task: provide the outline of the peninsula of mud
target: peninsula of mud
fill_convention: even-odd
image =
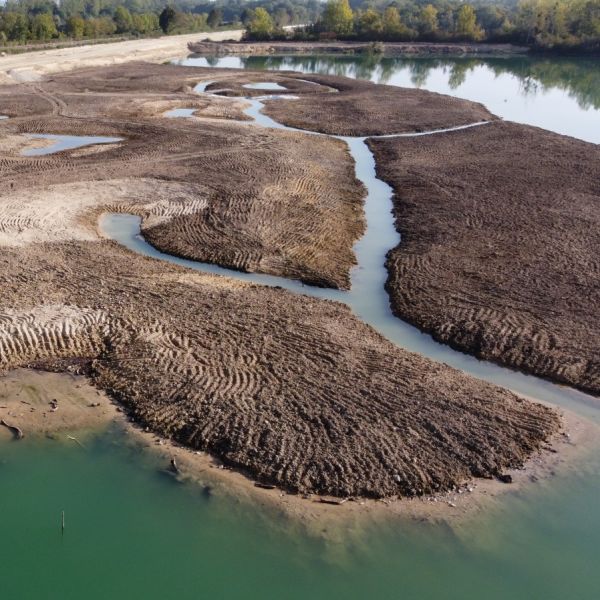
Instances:
[[[484,126],[427,137],[370,140],[381,176],[393,186],[396,226],[402,237],[401,245],[389,252],[387,263],[389,274],[387,287],[395,313],[433,335],[437,339],[463,351],[600,395],[600,150],[599,146],[527,126],[497,122]]]

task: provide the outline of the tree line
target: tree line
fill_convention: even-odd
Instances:
[[[243,27],[252,17],[256,8],[260,6],[268,8],[274,22],[281,27],[293,23],[307,23],[316,21],[321,5],[320,0],[177,0],[165,7],[165,0],[62,0],[58,2],[51,0],[7,0],[0,10],[0,44],[22,44],[35,41],[96,39],[114,36],[139,36],[201,32],[227,27]]]
[[[193,15],[175,10],[167,22],[161,22],[161,13],[151,12],[133,12],[124,6],[116,6],[113,10],[100,12],[96,15],[63,11],[62,7],[50,2],[37,2],[25,8],[22,4],[8,3],[0,13],[0,42],[4,44],[9,43],[22,44],[36,41],[47,42],[51,40],[71,39],[75,40],[105,38],[115,35],[126,36],[134,36],[157,35],[161,33],[181,33],[210,30],[209,15]]]
[[[391,2],[371,1],[328,0],[316,20],[310,26],[287,33],[283,31],[272,14],[264,8],[257,8],[247,24],[246,38],[257,40],[280,39],[311,40],[419,41],[432,42],[462,41],[475,42],[511,42],[543,49],[580,50],[600,53],[600,0],[522,0],[518,2],[507,0],[468,3],[457,0],[395,0]]]

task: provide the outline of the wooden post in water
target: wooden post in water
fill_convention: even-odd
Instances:
[[[64,535],[65,525],[65,511],[63,510],[61,514],[61,534]]]

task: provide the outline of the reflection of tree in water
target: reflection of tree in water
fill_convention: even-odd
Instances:
[[[578,58],[540,58],[524,56],[512,57],[411,57],[385,58],[378,55],[358,55],[304,56],[300,55],[288,56],[249,57],[241,60],[245,67],[257,69],[296,70],[342,76],[351,76],[386,83],[399,71],[408,70],[412,84],[418,87],[423,87],[432,71],[436,69],[444,69],[448,74],[448,85],[454,90],[465,82],[469,73],[477,67],[487,67],[495,76],[510,75],[519,80],[522,94],[527,96],[536,94],[541,90],[560,89],[576,100],[582,109],[600,109],[600,70],[592,59]]]

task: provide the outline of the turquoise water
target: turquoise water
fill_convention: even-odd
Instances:
[[[543,483],[533,483],[526,492],[512,493],[488,511],[459,526],[402,521],[362,528],[351,523],[341,532],[326,531],[316,535],[259,506],[247,505],[219,495],[207,498],[198,485],[177,483],[163,474],[150,456],[138,450],[115,426],[82,448],[53,441],[29,439],[0,444],[0,507],[3,517],[0,528],[0,591],[5,598],[227,598],[320,598],[487,599],[595,599],[600,597],[600,572],[596,553],[600,543],[600,455],[588,456],[576,470]],[[582,395],[533,379],[536,393],[545,389],[549,399],[600,422],[599,404]],[[372,167],[356,148],[363,176],[369,178]],[[387,227],[387,216],[376,211],[368,218],[382,221],[373,227]],[[63,536],[60,530],[60,510],[66,510],[66,529]],[[143,240],[131,238],[129,230],[123,231],[124,242],[143,244]],[[373,277],[368,268],[354,280]],[[501,370],[514,380],[524,377]]]
[[[206,498],[198,486],[178,483],[161,473],[157,465],[120,437],[119,431],[111,431],[86,444],[86,450],[48,440],[3,443],[0,469],[2,522],[0,529],[0,588],[3,598],[20,599],[195,598],[350,598],[463,599],[467,598],[572,600],[597,598],[600,593],[597,553],[600,516],[596,502],[600,492],[598,463],[551,486],[534,485],[527,494],[504,499],[500,506],[456,529],[441,525],[407,522],[350,529],[332,541],[327,532],[309,536],[284,519],[263,510],[217,497]],[[60,532],[60,511],[65,510],[65,533]]]

